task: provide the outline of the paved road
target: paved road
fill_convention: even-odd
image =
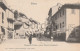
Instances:
[[[36,37],[35,39],[34,37],[32,43],[30,46],[28,39],[18,39],[14,40],[16,39],[12,40],[8,40],[6,41],[1,44],[0,45],[0,51],[28,51],[26,50],[31,51],[44,51],[42,50],[47,51],[80,51],[80,43],[72,43],[60,42],[46,41],[37,41]]]

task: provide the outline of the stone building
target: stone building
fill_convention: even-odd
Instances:
[[[56,12],[53,10],[54,9],[56,8],[52,8],[52,11],[53,12],[55,12],[51,17],[51,26],[50,24],[51,29],[50,30],[54,39],[59,40],[65,41],[66,39],[66,41],[71,38],[69,38],[70,36],[70,35],[74,29],[76,27],[80,25],[80,5],[78,4],[65,4],[57,8],[58,9]],[[73,37],[72,40],[74,39]],[[51,13],[51,14],[52,14],[53,13]],[[76,20],[77,20],[77,21],[76,22]]]
[[[7,23],[6,10],[7,9],[6,2],[4,0],[0,0],[0,40],[4,38],[5,36],[5,32],[6,30],[5,31]]]
[[[14,20],[15,22],[14,17],[14,13],[11,9],[7,8],[6,12],[7,22],[8,26],[7,24],[7,32],[6,32],[7,34],[7,38],[10,39],[14,39]]]
[[[14,14],[12,10],[8,8],[7,4],[5,0],[0,0],[0,39],[7,39],[5,40],[9,39],[13,39],[14,29],[14,24],[13,26],[14,22],[13,24],[14,20]]]

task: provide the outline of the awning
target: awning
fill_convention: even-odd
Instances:
[[[13,22],[15,21],[11,18],[7,18],[8,22]]]
[[[17,30],[21,28],[23,26],[21,25],[14,25],[14,30]]]

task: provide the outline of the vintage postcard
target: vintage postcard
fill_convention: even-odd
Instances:
[[[80,0],[0,0],[0,51],[80,51]]]

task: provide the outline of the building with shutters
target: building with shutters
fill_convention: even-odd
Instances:
[[[73,37],[73,35],[71,35],[71,34],[75,27],[79,26],[80,24],[80,4],[65,4],[61,6],[57,8],[57,11],[55,11],[56,9],[54,7],[50,9],[52,11],[48,13],[50,14],[48,15],[51,15],[50,19],[51,17],[50,21],[51,20],[50,22],[52,23],[49,25],[50,29],[51,30],[49,30],[52,35],[50,35],[54,38],[53,39],[65,41],[66,39],[66,41],[71,38],[68,38],[72,36],[71,40],[74,40],[75,39],[75,41],[78,40],[74,38],[76,35]],[[53,14],[53,12],[54,12],[54,13]]]

